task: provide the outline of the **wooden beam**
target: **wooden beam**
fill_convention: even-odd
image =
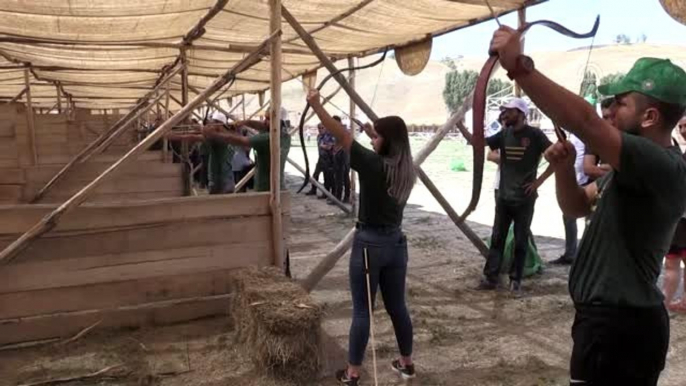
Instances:
[[[9,101],[6,103],[12,103],[16,102],[22,98],[25,93],[26,95],[26,93],[28,89],[25,86],[25,89],[24,87],[20,93],[19,93]]]
[[[179,100],[171,94],[169,94],[169,96],[171,99],[173,101],[178,104],[182,106],[182,101]],[[192,114],[193,116],[202,122],[204,118],[204,117],[198,114],[197,112],[193,111]]]
[[[62,113],[62,109],[61,94],[59,86],[59,83],[57,83],[55,87],[56,88],[57,100],[57,111],[60,115]]]
[[[281,150],[280,146],[281,136],[281,120],[288,117],[281,117],[281,91],[282,81],[281,76],[282,70],[281,66],[282,56],[282,40],[280,36],[270,43],[270,96],[271,102],[270,117],[270,204],[272,215],[272,226],[274,261],[275,266],[285,273],[288,268],[286,264],[281,211]],[[282,9],[281,0],[269,0],[270,12],[270,30],[272,34],[281,30],[281,13]]]
[[[260,45],[258,50],[245,57],[223,75],[219,77],[198,96],[145,138],[120,159],[107,169],[98,177],[44,218],[6,248],[0,254],[0,263],[6,263],[10,261],[28,246],[34,240],[54,227],[62,216],[80,205],[103,183],[123,167],[132,163],[153,144],[179,123],[199,105],[228,82],[232,77],[259,62],[264,51],[274,38],[280,37],[281,30],[271,35]]]
[[[298,22],[288,11],[285,7],[282,6],[282,15],[305,43],[312,51],[322,64],[327,68],[330,73],[335,74],[333,77],[343,88],[350,97],[371,120],[377,120],[378,116],[374,112],[349,84],[333,63],[318,46],[315,41]]]
[[[350,192],[351,214],[356,217],[358,212],[358,207],[356,189],[356,172],[351,167],[349,176],[350,180]],[[350,130],[354,140],[356,139],[357,133],[353,119],[356,115],[356,106],[351,97],[349,103]],[[355,89],[355,70],[353,69],[350,73],[348,80],[352,89]],[[348,67],[350,68],[354,68],[356,63],[354,58],[350,57],[348,60]]]
[[[138,104],[131,109],[127,114],[120,119],[112,126],[101,134],[96,139],[83,149],[62,168],[38,193],[30,203],[38,202],[55,184],[65,176],[68,171],[72,169],[75,164],[84,162],[90,158],[99,146],[111,136],[115,134],[120,127],[126,127],[135,121],[138,112],[143,108],[150,98],[158,88],[166,84],[182,69],[178,67],[162,80],[159,85],[145,95]],[[75,105],[70,96],[68,96],[67,100],[70,107],[70,113],[74,118],[76,110]]]
[[[242,119],[245,120],[246,116],[245,96],[245,94],[242,94],[241,104],[242,106]]]
[[[433,195],[447,214],[448,216],[454,223],[472,243],[478,250],[484,258],[487,258],[489,249],[483,241],[465,222],[460,220],[459,214],[453,209],[449,203],[421,168],[420,166],[415,166],[415,169],[419,178],[425,186]]]
[[[164,110],[165,112],[164,116],[164,120],[168,119],[169,117],[170,90],[170,83],[167,83],[165,95],[166,96],[165,101]],[[168,155],[169,141],[165,136],[163,140],[162,161],[167,163],[169,158]]]
[[[34,166],[38,165],[38,158],[37,149],[35,128],[34,117],[34,113],[32,103],[30,86],[29,77],[29,68],[28,66],[24,68],[24,77],[26,93],[26,115],[30,149],[31,155],[32,165]]]

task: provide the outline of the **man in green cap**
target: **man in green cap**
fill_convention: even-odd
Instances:
[[[501,65],[540,109],[555,122],[575,134],[612,167],[612,171],[584,188],[577,185],[573,165],[576,151],[568,141],[557,142],[544,154],[555,170],[558,202],[564,214],[576,218],[590,215],[590,221],[579,247],[577,257],[570,272],[569,290],[577,312],[571,334],[574,344],[570,367],[571,385],[656,385],[664,366],[669,343],[669,320],[657,282],[663,257],[667,251],[676,226],[686,207],[686,162],[671,141],[671,131],[683,114],[686,103],[686,73],[668,60],[649,58],[639,59],[628,74],[618,83],[599,87],[599,93],[615,97],[612,122],[604,121],[586,101],[547,78],[535,69],[532,60],[522,54],[519,32],[503,26],[495,32],[490,49],[498,53]]]

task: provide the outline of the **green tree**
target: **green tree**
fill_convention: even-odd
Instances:
[[[628,35],[624,34],[619,34],[615,37],[614,42],[617,44],[631,44],[631,39]]]
[[[476,71],[468,70],[460,71],[456,70],[452,70],[446,74],[443,95],[444,101],[451,114],[455,112],[461,105],[467,96],[474,87],[479,75]],[[498,79],[491,79],[488,84],[487,93],[490,95],[501,91],[511,86],[511,83]]]

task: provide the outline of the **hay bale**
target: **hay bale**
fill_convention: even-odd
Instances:
[[[257,369],[263,370],[270,375],[280,379],[305,382],[314,380],[318,375],[320,367],[321,345],[321,330],[322,308],[314,303],[305,290],[295,282],[287,278],[275,267],[249,268],[238,271],[236,277],[236,290],[230,306],[238,343],[242,344]]]

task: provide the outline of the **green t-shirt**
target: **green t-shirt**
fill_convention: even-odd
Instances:
[[[534,182],[537,177],[537,170],[543,153],[552,143],[541,130],[527,125],[518,131],[510,127],[505,128],[496,134],[486,139],[487,145],[494,150],[500,150],[500,179],[498,193],[498,199],[510,202],[519,203],[531,198],[525,193],[526,185]]]
[[[370,150],[365,148],[356,141],[353,141],[350,152],[350,164],[352,169],[358,172],[360,185],[359,206],[359,211],[358,218],[361,223],[374,226],[400,226],[402,222],[404,204],[400,204],[388,194],[388,186],[386,182],[386,174],[384,168],[384,161],[382,157],[376,153]]]
[[[623,133],[620,160],[621,171],[612,171],[596,181],[599,193],[569,277],[569,290],[574,303],[614,306],[646,307],[660,305],[663,301],[663,296],[656,283],[660,272],[663,258],[668,249],[677,224],[686,206],[686,164],[677,147],[664,148],[643,137]]]
[[[210,185],[210,192],[220,194],[233,191],[235,183],[233,175],[232,161],[235,150],[233,146],[215,140],[206,141],[209,152],[208,169],[208,181]]]
[[[259,192],[270,191],[270,139],[268,131],[253,136],[249,138],[250,147],[254,149],[256,154],[256,171],[254,183],[255,191]],[[281,182],[281,189],[285,189],[284,172],[285,164],[291,145],[291,135],[282,133],[280,138]]]

